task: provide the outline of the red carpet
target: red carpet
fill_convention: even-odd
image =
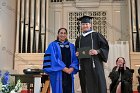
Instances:
[[[133,93],[138,93],[138,91],[133,91]]]
[[[22,90],[21,93],[34,93],[32,91],[28,92],[27,90]]]

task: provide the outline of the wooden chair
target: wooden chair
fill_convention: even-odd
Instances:
[[[42,92],[40,93],[50,93],[50,81],[48,76],[44,75],[43,74],[41,79],[42,85]]]

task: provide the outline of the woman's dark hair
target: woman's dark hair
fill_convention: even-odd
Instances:
[[[116,60],[116,64],[119,58],[122,58],[123,60],[125,65],[125,59],[122,57],[118,57]]]
[[[67,29],[66,28],[60,28],[58,31],[58,35],[59,33],[62,29],[64,29],[66,32],[67,35]]]
[[[64,29],[66,31],[66,35],[68,33],[66,28],[61,28],[59,30],[58,28],[58,33],[56,34],[59,34],[62,29]],[[59,40],[58,36],[57,39],[58,40]],[[68,39],[65,40],[68,41]]]

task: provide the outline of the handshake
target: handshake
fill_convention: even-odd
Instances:
[[[74,68],[70,67],[72,68],[68,68],[66,66],[63,70],[65,73],[70,74],[73,72]]]

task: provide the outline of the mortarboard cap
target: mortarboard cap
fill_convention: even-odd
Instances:
[[[91,23],[91,19],[94,17],[86,16],[84,16],[78,19],[78,20],[82,22],[80,23]]]

